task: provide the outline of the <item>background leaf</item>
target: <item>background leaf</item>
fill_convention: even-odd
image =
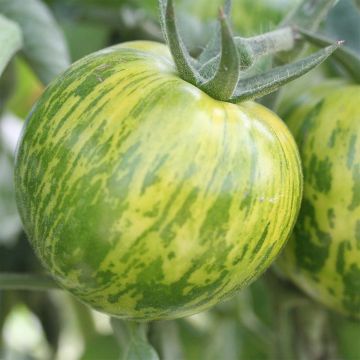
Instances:
[[[23,51],[25,56],[37,75],[44,84],[48,83],[57,75],[67,68],[70,63],[70,59],[66,43],[62,33],[58,27],[54,18],[46,5],[39,0],[0,0],[0,12],[17,23],[22,29],[24,40],[24,44]]]
[[[22,124],[21,120],[10,114],[5,114],[0,120],[0,244],[10,244],[19,233],[21,229],[21,224],[15,201],[15,195],[13,181],[13,164],[14,160],[13,156],[18,135],[19,135]]]
[[[107,359],[105,360],[119,359],[119,350],[116,341],[112,335],[100,335],[93,338],[91,342],[87,345],[84,352],[81,357],[81,360],[92,360]]]
[[[326,22],[326,34],[331,36],[333,38],[340,40],[345,40],[345,45],[350,49],[360,54],[360,12],[352,0],[340,0],[334,8],[330,11],[329,16]]]
[[[335,313],[331,313],[331,317],[330,317],[339,349],[339,353],[343,359],[358,359],[360,352],[360,344],[359,340],[360,336],[360,322],[355,320],[349,319]]]
[[[333,55],[333,59],[336,59],[346,70],[351,76],[354,80],[360,83],[360,54],[354,51],[349,48],[344,47],[340,47]],[[329,39],[318,34],[305,31],[301,30],[302,33],[305,38],[312,43],[321,47],[323,46],[327,46],[334,42],[334,39]]]
[[[0,16],[0,44],[1,48],[0,57],[0,76],[8,63],[14,54],[21,48],[22,44],[22,36],[21,31],[18,25],[12,21],[1,15]]]

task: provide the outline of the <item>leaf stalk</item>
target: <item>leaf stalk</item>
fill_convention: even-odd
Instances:
[[[42,291],[55,289],[59,289],[59,287],[55,281],[48,275],[39,274],[5,273],[0,273],[0,290],[21,290]]]

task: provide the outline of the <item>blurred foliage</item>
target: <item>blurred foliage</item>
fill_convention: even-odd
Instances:
[[[360,326],[358,321],[346,319],[343,317],[336,314],[331,314],[331,326],[334,330],[337,342],[339,348],[339,352],[342,356],[343,359],[356,359],[360,358],[360,341],[359,343],[360,335]]]
[[[22,34],[20,29],[18,25],[14,22],[8,19],[0,14],[0,41],[2,45],[2,49],[0,57],[0,75],[1,75],[9,61],[17,51],[21,48],[22,44]]]
[[[340,0],[330,13],[325,24],[325,32],[335,39],[345,40],[345,46],[355,51],[360,54],[360,10],[356,8],[355,3],[351,0]]]
[[[255,1],[249,0],[243,0],[241,1],[233,1],[232,6],[232,22],[235,32],[240,34],[243,36],[252,36],[273,29],[279,23],[282,18],[290,9],[296,5],[299,1],[276,0],[272,1],[262,0]],[[211,1],[211,2],[204,0],[197,1],[187,0],[179,1],[183,9],[188,14],[193,14],[203,20],[212,21],[217,15],[219,7],[223,6],[224,1],[220,0]]]
[[[68,45],[72,60],[75,61],[88,54],[98,50],[106,46],[109,38],[109,30],[103,26],[96,24],[78,23],[67,21],[62,21],[62,25],[65,35],[68,40]]]
[[[1,198],[0,207],[0,244],[6,244],[12,242],[14,237],[16,236],[19,231],[20,227],[20,220],[17,211],[15,201],[15,196],[13,188],[12,174],[13,168],[13,160],[11,156],[1,151],[0,148],[0,170],[1,174],[0,181],[0,200]]]
[[[24,39],[24,44],[23,51],[26,57],[41,80],[46,84],[55,76],[65,69],[70,63],[66,43],[62,33],[58,28],[52,14],[46,6],[39,0],[28,0],[25,2],[21,0],[0,0],[0,12],[20,26]]]
[[[360,65],[360,11],[355,5],[354,0],[340,0],[337,4],[330,12],[320,32],[320,38],[314,39],[313,43],[317,43],[317,45],[323,45],[328,44],[337,40],[344,40],[345,44],[341,48],[327,63],[322,66],[322,68],[328,67],[327,68],[329,72],[324,77],[338,77],[347,78],[351,81],[359,82],[360,76],[359,63]]]
[[[97,24],[118,33],[114,42],[139,39],[163,39],[158,22],[158,7],[157,0],[144,1],[140,0],[100,1],[92,0],[88,2],[84,0],[48,0],[56,14],[71,21]],[[299,0],[260,0],[256,1],[248,0],[233,1],[232,21],[235,33],[245,36],[254,35],[275,28],[285,13],[299,2]],[[183,24],[183,37],[189,47],[203,46],[209,39],[212,33],[217,16],[219,7],[223,6],[224,0],[214,0],[210,1],[204,0],[177,0],[176,5],[180,20]]]
[[[13,152],[14,150],[9,142],[6,141],[5,134],[5,129],[4,122],[0,122],[0,246],[2,244],[6,245],[14,242],[15,238],[19,233],[21,228],[21,225],[15,202],[15,197],[13,181],[13,173],[14,159]],[[7,70],[6,76],[12,75],[12,70],[10,74]],[[3,96],[9,96],[9,93]]]
[[[13,83],[16,83],[16,89],[11,95],[8,100],[6,105],[6,109],[17,116],[21,119],[25,119],[39,96],[42,94],[44,88],[42,84],[31,69],[23,59],[18,58],[14,60],[13,67],[16,75]]]
[[[330,312],[314,303],[289,283],[268,272],[236,297],[204,313],[174,321],[159,321],[140,327],[120,320],[112,321],[115,337],[110,326],[109,319],[92,311],[61,291],[47,292],[34,292],[14,291],[0,292],[0,330],[12,321],[14,312],[24,318],[31,314],[39,321],[42,352],[35,348],[11,350],[11,359],[77,359],[90,360],[128,358],[141,359],[141,353],[167,360],[227,359],[286,360],[292,359],[355,360],[360,358],[360,324]],[[14,24],[9,30],[22,29],[24,46],[20,54],[8,64],[10,59],[20,46],[15,46],[7,52],[2,48],[0,59],[7,66],[0,80],[0,201],[0,271],[27,272],[42,272],[41,267],[21,230],[20,222],[16,209],[12,178],[14,158],[14,144],[16,133],[10,140],[4,126],[15,121],[12,114],[24,119],[48,82],[73,61],[87,54],[117,42],[138,39],[162,40],[157,18],[157,0],[129,0],[0,0],[0,30],[5,23]],[[299,0],[234,0],[232,21],[236,33],[249,36],[275,28],[282,18]],[[180,12],[180,21],[185,24],[184,39],[197,51],[213,33],[214,19],[223,0],[177,0],[175,3]],[[351,0],[340,0],[321,31],[331,36],[347,40],[348,46],[360,52],[360,24],[358,11]],[[310,84],[339,73],[337,67],[325,65],[320,69],[290,86],[286,92],[290,96],[295,96]],[[4,335],[0,340],[0,358],[10,359],[9,345]],[[0,42],[6,32],[0,31]]]
[[[81,357],[82,360],[89,360],[110,359],[119,359],[119,348],[117,343],[113,335],[98,335],[93,338],[86,348]]]

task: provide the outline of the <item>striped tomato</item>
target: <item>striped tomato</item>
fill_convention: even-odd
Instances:
[[[292,229],[301,201],[302,181],[298,152],[289,131],[276,115],[252,101],[237,105],[215,100],[179,77],[166,46],[150,42],[134,42],[120,45],[92,54],[74,64],[48,87],[28,118],[18,150],[15,175],[17,200],[23,223],[34,249],[46,268],[62,286],[84,302],[103,312],[120,317],[145,320],[184,316],[206,309],[233,294],[254,279],[268,267],[283,246]]]
[[[360,86],[352,85],[341,85],[326,83],[303,96],[287,117],[287,122],[298,143],[304,171],[304,198],[298,222],[295,227],[294,234],[279,262],[280,266],[294,282],[320,302],[351,316],[360,318],[360,109],[359,105],[360,95]]]

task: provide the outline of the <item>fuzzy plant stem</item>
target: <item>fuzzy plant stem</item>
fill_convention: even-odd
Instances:
[[[125,321],[114,317],[110,317],[110,322],[114,332],[114,335],[120,347],[121,353],[121,359],[129,359],[159,360],[159,357],[156,351],[150,343],[148,339],[149,323],[145,322]]]
[[[58,289],[59,287],[51,277],[47,275],[36,274],[32,274],[6,273],[0,273],[0,290],[27,290],[42,291],[54,289]]]
[[[252,50],[253,54],[257,57],[273,54],[282,51],[287,51],[291,50],[294,46],[296,38],[296,34],[292,27],[288,26],[267,33],[249,38],[245,38],[235,37],[235,42],[239,47],[245,44]]]

